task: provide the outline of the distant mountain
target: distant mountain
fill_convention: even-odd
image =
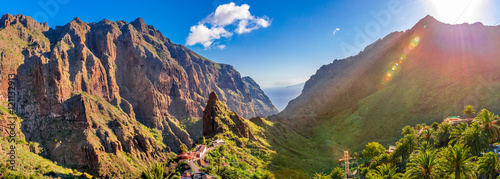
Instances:
[[[225,101],[230,109],[245,117],[265,116],[277,113],[278,111],[257,84],[249,77],[242,78],[232,66],[213,62],[180,45],[173,43],[152,26],[148,25],[140,17],[132,22],[103,20],[97,23],[86,23],[76,18],[66,25],[51,28],[45,23],[39,23],[26,16],[5,14],[0,20],[0,100],[5,103],[8,99],[9,75],[15,75],[15,110],[24,120],[21,128],[28,141],[39,143],[43,150],[41,155],[54,161],[61,165],[86,170],[97,176],[103,177],[125,172],[137,174],[146,162],[165,159],[169,151],[177,152],[180,145],[184,144],[191,148],[194,140],[202,136],[202,123],[203,111],[210,92],[215,91],[221,101]]]
[[[481,23],[452,25],[442,23],[427,15],[412,28],[404,32],[394,32],[370,45],[357,55],[322,66],[305,84],[302,93],[295,99],[279,114],[269,119],[289,124],[306,136],[327,146],[340,145],[339,151],[347,149],[359,152],[368,141],[377,141],[389,146],[399,138],[402,126],[423,123],[439,122],[448,115],[462,115],[461,111],[464,105],[473,105],[478,109],[486,108],[500,113],[500,96],[498,92],[500,85],[500,26],[485,26]]]
[[[281,87],[266,88],[262,88],[269,97],[278,110],[282,111],[288,104],[292,99],[294,99],[300,95],[304,86],[305,83],[302,83],[293,85]]]

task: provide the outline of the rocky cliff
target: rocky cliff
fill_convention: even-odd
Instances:
[[[230,131],[232,131],[240,137],[248,138],[251,134],[247,120],[241,117],[236,113],[229,110],[227,106],[221,101],[219,101],[217,94],[214,92],[212,92],[209,97],[206,107],[204,111],[203,120],[203,136],[210,137],[220,133],[224,133]]]
[[[103,20],[97,23],[86,23],[76,18],[64,26],[50,27],[45,23],[39,23],[26,16],[5,14],[0,20],[0,101],[7,102],[8,74],[16,75],[16,110],[24,119],[22,128],[27,140],[39,142],[44,149],[46,157],[65,165],[97,171],[100,176],[118,171],[123,171],[140,168],[131,164],[130,159],[145,162],[163,158],[164,152],[177,151],[181,143],[190,147],[195,139],[202,136],[189,136],[199,134],[195,131],[186,131],[186,127],[179,125],[185,119],[201,119],[210,92],[215,91],[221,100],[226,102],[230,109],[246,117],[265,116],[276,113],[276,109],[255,83],[247,83],[251,78],[243,78],[232,66],[213,62],[180,45],[174,44],[159,31],[139,18],[132,22]],[[128,164],[113,163],[114,159]],[[195,126],[187,129],[197,129]]]

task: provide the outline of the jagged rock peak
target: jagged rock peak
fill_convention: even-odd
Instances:
[[[215,92],[211,92],[209,96],[209,99],[207,103],[207,107],[210,106],[216,105],[219,100],[217,94]]]
[[[144,21],[142,17],[140,17],[136,19],[132,22],[131,23],[134,27],[136,29],[141,32],[147,33],[148,31],[148,26]]]
[[[76,17],[72,20],[78,23],[83,23],[79,17]]]
[[[237,135],[241,137],[249,138],[252,134],[250,133],[249,126],[246,120],[234,112],[230,111],[224,103],[218,100],[218,97],[215,92],[211,92],[209,96],[209,101],[208,99],[207,105],[203,113],[203,135],[209,137],[221,133],[232,131]]]
[[[42,23],[40,23],[31,18],[31,17],[23,15],[18,15],[4,14],[0,20],[0,28],[5,28],[11,25],[12,24],[20,23],[21,24],[26,28],[30,30],[34,30],[47,31],[49,30],[49,27],[47,23],[46,22]]]

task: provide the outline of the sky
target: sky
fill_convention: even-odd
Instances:
[[[281,1],[259,0],[189,0],[135,1],[123,0],[119,1],[75,0],[35,0],[31,1],[4,1],[0,7],[0,13],[21,14],[30,16],[41,22],[48,22],[50,27],[63,26],[77,16],[84,22],[97,22],[103,19],[132,21],[141,16],[147,24],[152,25],[175,43],[184,45],[212,61],[233,65],[244,76],[250,76],[263,88],[281,87],[303,83],[320,67],[337,59],[342,59],[356,54],[367,45],[394,31],[403,31],[410,28],[426,15],[430,14],[439,20],[448,23],[471,23],[479,21],[486,25],[496,25],[500,19],[500,3],[495,0],[349,0]]]

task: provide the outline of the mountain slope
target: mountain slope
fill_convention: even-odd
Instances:
[[[26,16],[5,14],[0,20],[0,74],[1,80],[0,101],[8,101],[9,75],[15,76],[15,110],[24,120],[22,128],[27,140],[40,143],[46,153],[42,155],[65,166],[92,171],[98,176],[110,176],[122,172],[138,173],[144,162],[153,162],[164,159],[169,152],[177,152],[180,145],[185,144],[189,147],[193,144],[193,139],[201,138],[201,119],[209,91],[215,91],[223,101],[227,102],[230,109],[248,117],[270,115],[278,112],[262,91],[258,91],[259,87],[249,83],[232,66],[213,62],[180,45],[174,44],[153,27],[148,25],[140,17],[132,22],[103,20],[97,23],[84,23],[78,17],[66,25],[49,28],[46,23],[39,23]]]
[[[314,172],[331,170],[335,160],[332,155],[337,154],[337,150],[331,150],[334,146],[324,146],[316,144],[309,139],[304,137],[296,132],[288,126],[277,122],[271,122],[263,118],[258,117],[247,120],[241,117],[236,113],[228,110],[224,102],[220,101],[215,93],[211,93],[210,97],[204,112],[203,125],[203,133],[206,139],[223,139],[226,145],[215,148],[208,156],[205,160],[210,163],[214,163],[221,155],[230,160],[230,166],[221,170],[226,172],[228,168],[233,174],[240,170],[244,170],[248,175],[244,177],[228,177],[220,170],[215,171],[213,168],[206,168],[209,173],[227,177],[224,178],[246,178],[251,177],[258,178],[259,173],[267,173],[267,170],[273,171],[276,178],[308,178]]]
[[[492,109],[497,113],[500,108],[500,96],[497,92],[500,83],[500,62],[498,58],[500,54],[500,27],[484,26],[480,23],[455,25],[444,24],[427,15],[411,29],[404,32],[395,32],[377,41],[355,56],[333,62],[320,68],[306,83],[302,94],[290,102],[284,111],[269,119],[287,123],[318,143],[326,145],[339,145],[346,149],[360,151],[368,141],[378,141],[388,146],[397,140],[402,126],[439,121],[449,115],[460,115],[464,105],[472,104],[478,108]]]

